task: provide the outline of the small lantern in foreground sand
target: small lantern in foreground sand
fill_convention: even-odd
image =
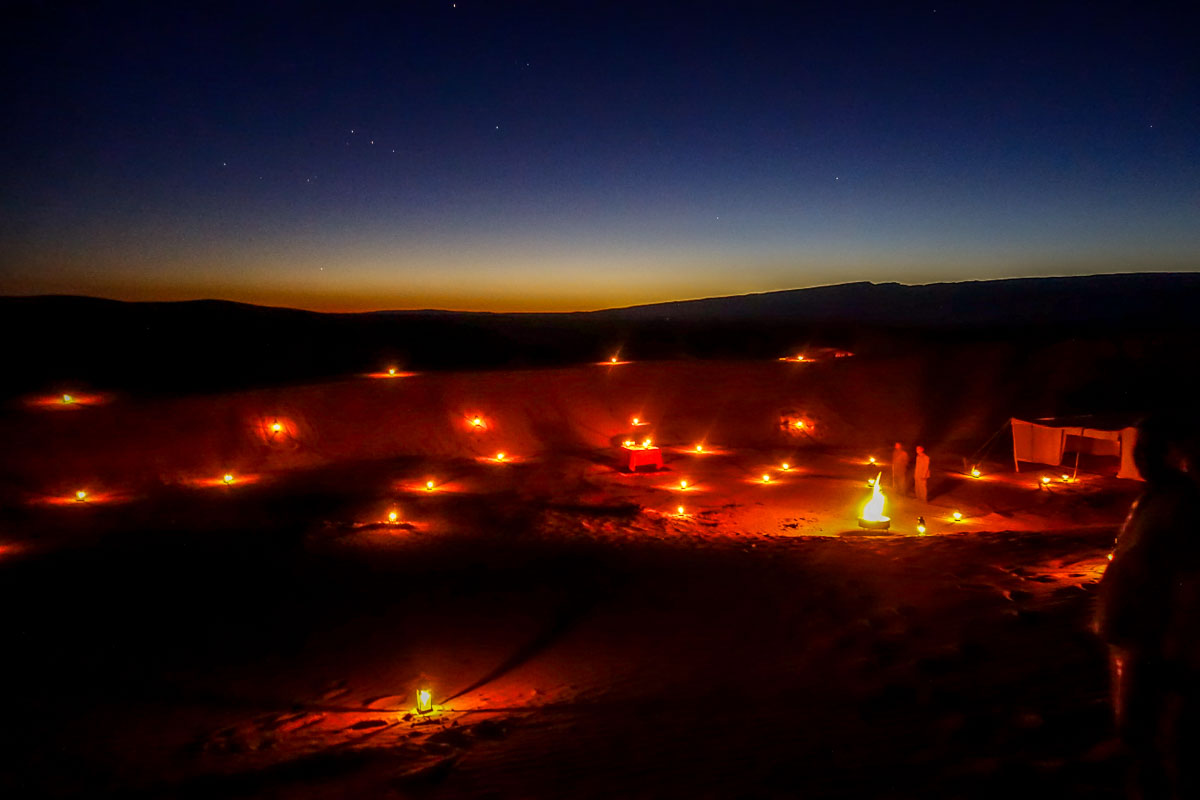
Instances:
[[[74,400],[73,396],[69,394],[62,394],[62,403],[67,404],[73,404]]]
[[[974,478],[981,478],[981,472],[977,467],[973,467],[970,474]]]
[[[614,364],[618,363],[618,357],[614,355],[615,356],[611,356],[610,363]]]
[[[495,458],[496,462],[503,462],[507,455],[503,452],[498,452]]]
[[[271,427],[272,432],[277,433],[282,432],[283,428],[282,424],[278,421],[275,421]]]
[[[476,428],[480,428],[484,425],[482,417],[478,416],[474,416],[471,421],[471,425]]]
[[[869,465],[874,465],[878,462],[876,462],[876,457],[874,456],[870,456],[868,460]]]
[[[391,510],[388,515],[388,523],[396,523],[398,520],[398,512],[395,510]]]
[[[396,373],[396,368],[394,367],[389,367],[387,371],[389,376],[394,376]]]
[[[684,506],[681,505],[677,507],[677,515],[681,517],[685,516],[685,510]]]
[[[417,703],[416,709],[418,714],[427,714],[433,711],[432,694],[430,689],[426,688],[417,689],[416,695]]]
[[[233,484],[235,479],[233,475],[229,473],[223,474],[222,480],[225,485],[229,485]]]
[[[75,492],[75,498],[77,502],[85,502],[87,498],[88,494],[86,490],[80,489]]]
[[[926,535],[927,530],[926,522],[923,516],[918,516],[917,521],[917,531],[919,535]]]
[[[787,462],[783,462],[780,468],[784,471],[789,471],[790,469],[790,464]]]
[[[953,521],[957,523],[962,521],[963,515],[960,510],[955,510],[952,514]]]
[[[763,474],[762,477],[762,481],[764,484],[769,483],[771,482],[771,478],[769,474]]]
[[[704,452],[703,451],[703,445],[699,444],[698,443],[695,447],[695,452],[700,453]]]
[[[1051,480],[1049,476],[1042,476],[1040,481],[1043,486],[1046,486],[1050,484]]]
[[[425,485],[426,491],[432,491],[435,485],[433,480],[427,480]]]
[[[685,479],[680,481],[679,488],[685,491],[688,487],[688,481]]]

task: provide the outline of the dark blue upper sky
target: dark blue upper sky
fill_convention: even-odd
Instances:
[[[85,293],[140,299],[208,296],[319,308],[443,307],[490,309],[576,309],[859,280],[924,281],[1200,267],[1200,70],[1195,21],[1171,5],[970,3],[511,3],[466,1],[377,4],[32,3],[10,11],[3,32],[6,119],[3,129],[0,291]]]

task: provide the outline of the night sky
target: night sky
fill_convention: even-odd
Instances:
[[[1200,268],[1200,62],[1196,23],[1172,4],[804,3],[514,3],[462,0],[368,6],[317,4],[41,3],[7,5],[2,33],[5,122],[0,128],[0,294],[71,293],[141,300],[209,297],[328,310],[436,307],[487,310],[570,310],[866,280],[915,283],[997,277]]]

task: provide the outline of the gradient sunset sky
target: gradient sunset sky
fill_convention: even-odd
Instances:
[[[138,300],[211,297],[331,311],[435,307],[480,310],[576,310],[864,280],[913,283],[1002,277],[1200,269],[1200,68],[1194,24],[1176,4],[866,3],[518,3],[457,1],[360,5],[353,3],[17,3],[2,27],[5,103],[0,234],[0,294],[72,293]]]

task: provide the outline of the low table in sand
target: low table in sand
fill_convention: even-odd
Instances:
[[[656,446],[624,445],[623,450],[628,454],[628,470],[633,472],[643,468],[651,468],[655,470],[663,468],[662,450]]]

